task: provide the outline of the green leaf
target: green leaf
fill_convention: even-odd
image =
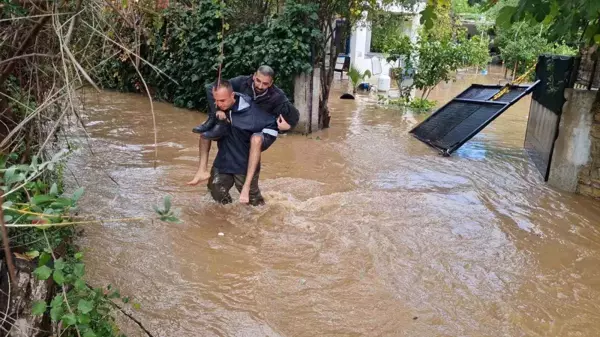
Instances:
[[[31,259],[33,259],[40,256],[40,255],[39,251],[28,251],[30,252],[26,252],[25,255]]]
[[[129,297],[126,297],[122,298],[122,301],[127,304],[128,302],[129,304],[130,298]]]
[[[47,266],[44,265],[35,269],[33,273],[35,277],[39,280],[46,280],[49,278],[52,273],[52,269]]]
[[[421,14],[420,23],[424,25],[426,29],[430,29],[434,26],[434,21],[437,17],[437,16],[434,11],[434,6],[428,4],[424,10],[419,14]]]
[[[92,331],[94,330],[89,329],[91,330],[86,331],[83,335],[83,337],[96,337],[96,334]]]
[[[83,315],[78,315],[78,322],[81,324],[87,325],[91,322],[91,318],[90,315],[86,314],[81,314]]]
[[[55,306],[57,307],[52,307],[52,309],[50,311],[51,320],[54,322],[56,322],[60,320],[64,312],[62,306]]]
[[[192,82],[197,82],[200,78],[197,74],[193,74],[191,80],[192,78]]]
[[[72,199],[62,198],[58,198],[50,205],[53,207],[58,208],[65,208],[73,206],[74,202]]]
[[[50,190],[49,194],[53,195],[57,195],[58,193],[58,185],[55,183],[53,183]]]
[[[84,189],[83,187],[79,187],[74,193],[72,197],[72,200],[75,202],[79,200],[83,194],[84,193]]]
[[[46,252],[43,252],[40,257],[38,264],[40,267],[45,265],[50,261],[52,257],[50,253]]]
[[[55,282],[59,285],[63,285],[65,281],[65,276],[62,270],[55,270],[53,274],[53,278]]]
[[[17,183],[20,183],[26,180],[26,175],[23,173],[19,173],[14,176],[11,182],[7,182],[7,184],[19,182]]]
[[[54,261],[54,269],[59,270],[63,270],[65,266],[65,263],[63,259],[61,258],[60,258]]]
[[[498,15],[496,19],[496,25],[503,28],[508,28],[510,27],[512,18],[518,8],[515,6],[504,6],[498,13]]]
[[[595,41],[595,36],[599,33],[600,27],[600,25],[589,25],[586,29],[583,36],[584,41],[586,41],[586,43],[590,42]]]
[[[7,185],[8,185],[12,184],[16,173],[16,168],[15,166],[11,166],[5,171],[4,176],[4,180]]]
[[[62,294],[59,294],[55,296],[51,303],[51,307],[54,308],[62,307],[62,305],[64,302],[64,298]]]
[[[75,289],[79,291],[82,291],[86,289],[87,287],[86,282],[81,279],[77,279],[74,283]]]
[[[595,43],[600,45],[600,34],[596,34],[594,37],[594,41]]]
[[[32,315],[36,316],[41,315],[43,315],[47,308],[46,302],[42,300],[40,301],[35,301],[32,307]]]
[[[162,221],[176,224],[180,224],[182,223],[181,220],[174,216],[161,216],[160,219]]]
[[[4,222],[7,223],[11,222],[13,218],[13,216],[11,215],[5,214],[4,217]]]
[[[554,21],[554,20],[559,13],[560,7],[557,1],[555,0],[551,3],[550,13],[546,16],[542,22],[542,24],[547,25]]]
[[[78,263],[74,265],[74,268],[73,273],[76,275],[74,276],[80,277],[80,278],[84,276],[85,272],[85,265],[82,263]]]
[[[68,326],[75,325],[77,322],[75,315],[70,313],[65,315],[61,319],[63,323]]]
[[[41,205],[49,203],[55,200],[55,198],[49,195],[35,195],[31,200],[32,203],[36,205]]]
[[[2,155],[0,157],[0,169],[4,169],[6,167],[6,163],[8,159],[8,156]]]
[[[77,260],[81,260],[83,257],[83,253],[81,252],[77,252],[74,256]]]
[[[80,299],[78,303],[78,309],[81,313],[86,314],[92,311],[94,306],[92,302],[87,300],[81,299]]]
[[[141,304],[139,303],[133,303],[133,305],[132,305],[135,310],[140,310],[141,306]]]

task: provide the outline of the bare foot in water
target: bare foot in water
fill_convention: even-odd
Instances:
[[[244,204],[248,204],[249,202],[249,198],[250,186],[248,186],[244,185],[241,192],[240,193],[240,203]]]
[[[207,181],[210,177],[210,173],[202,171],[198,171],[192,180],[186,183],[188,185],[193,186],[197,185],[202,182]]]

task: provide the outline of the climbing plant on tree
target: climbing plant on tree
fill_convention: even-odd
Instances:
[[[145,66],[141,70],[155,98],[173,103],[177,106],[204,111],[206,107],[204,85],[215,81],[220,73],[223,78],[229,78],[245,74],[251,74],[260,64],[270,64],[276,71],[276,84],[286,92],[289,96],[293,98],[293,80],[295,76],[311,68],[311,47],[320,34],[317,28],[317,20],[314,5],[305,5],[292,2],[287,3],[282,13],[266,18],[259,23],[230,24],[235,18],[236,12],[222,0],[196,0],[193,7],[188,7],[178,3],[173,3],[164,11],[147,21],[148,36],[142,49],[144,57],[167,75],[160,74]],[[105,63],[93,73],[103,86],[124,91],[137,91],[136,83],[140,79],[130,64],[116,59]],[[107,55],[116,51],[107,49]],[[177,84],[169,78],[177,79]]]

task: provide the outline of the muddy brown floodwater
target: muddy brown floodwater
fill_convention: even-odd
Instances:
[[[74,186],[75,179],[88,190],[82,204],[83,211],[105,218],[153,216],[152,205],[170,193],[175,207],[180,208],[183,224],[169,224],[156,221],[109,223],[87,226],[80,244],[87,249],[88,277],[96,286],[111,284],[141,303],[141,309],[132,313],[157,336],[600,336],[600,202],[548,188],[522,148],[530,98],[518,103],[448,159],[407,134],[424,116],[378,107],[374,98],[362,97],[355,101],[339,100],[339,83],[331,102],[332,128],[308,136],[284,135],[263,156],[261,186],[268,205],[254,209],[236,203],[222,207],[211,200],[205,186],[185,187],[197,166],[197,137],[190,128],[204,120],[206,115],[155,102],[158,131],[158,159],[154,169],[154,139],[149,103],[144,96],[106,92],[85,94],[87,130],[91,140],[80,137],[80,151],[69,163],[68,181]],[[436,89],[430,97],[443,103],[472,82],[493,83],[496,77],[470,75]]]

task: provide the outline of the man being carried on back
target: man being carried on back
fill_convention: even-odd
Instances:
[[[274,70],[267,66],[260,66],[254,75],[236,77],[229,81],[234,91],[244,96],[248,96],[259,109],[275,117],[277,126],[276,130],[258,130],[252,135],[250,143],[250,151],[245,183],[240,194],[240,202],[245,203],[249,202],[250,185],[260,162],[260,154],[273,144],[277,137],[278,131],[286,131],[296,126],[299,119],[299,112],[291,103],[280,89],[273,85]],[[218,104],[215,104],[213,93],[214,83],[206,87],[209,109],[209,117],[204,123],[194,128],[193,132],[201,134],[199,142],[200,165],[194,179],[186,184],[191,185],[196,185],[201,182],[208,180],[210,176],[208,169],[208,158],[212,141],[219,138],[228,132],[229,122],[218,118],[217,114],[223,111],[217,110]]]
[[[214,87],[213,93],[218,110],[215,117],[220,120],[230,124],[217,129],[212,129],[203,133],[202,137],[211,140],[216,140],[219,149],[209,176],[208,186],[212,196],[217,201],[224,204],[232,202],[229,190],[234,184],[241,194],[249,198],[245,202],[255,206],[264,203],[258,185],[258,172],[259,158],[253,158],[250,154],[251,140],[256,134],[261,132],[267,135],[277,135],[277,124],[276,117],[261,110],[248,96],[234,92],[230,81],[222,80],[220,84]],[[254,167],[251,177],[246,174],[250,167]],[[260,148],[258,153],[260,157]]]

